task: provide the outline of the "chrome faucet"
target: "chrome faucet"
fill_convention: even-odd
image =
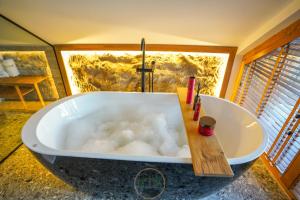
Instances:
[[[142,64],[141,68],[137,68],[136,70],[137,72],[141,72],[141,92],[145,92],[145,73],[149,73],[149,93],[150,91],[150,86],[153,93],[153,76],[155,61],[152,61],[152,65],[151,68],[146,68],[145,63],[145,55],[146,47],[145,40],[146,39],[142,38],[141,43],[142,59]],[[152,75],[152,80],[150,83],[150,77]]]

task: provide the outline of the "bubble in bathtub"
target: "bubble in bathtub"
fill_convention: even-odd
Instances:
[[[150,126],[150,128],[143,125],[142,124],[142,128],[140,130],[136,130],[136,139],[144,141],[149,144],[156,147],[155,142],[156,139],[157,141],[157,137],[156,135],[151,128]]]
[[[65,141],[65,148],[70,149],[75,149],[83,145],[83,144],[94,132],[94,127],[90,125],[87,121],[77,119],[79,120],[75,120],[68,124],[67,128],[66,129],[67,133]]]
[[[90,152],[108,153],[113,152],[125,153],[133,155],[137,153],[140,155],[159,155],[176,156],[182,145],[187,143],[181,137],[177,130],[174,126],[169,127],[166,115],[156,110],[152,112],[148,110],[148,113],[138,112],[127,113],[122,113],[121,117],[112,119],[111,117],[106,118],[105,115],[93,114],[87,115],[80,119],[75,120],[69,124],[67,128],[66,147],[67,149],[78,150],[84,150]]]
[[[168,131],[166,119],[164,114],[160,113],[161,114],[154,115],[152,119],[150,124],[151,124],[153,129],[163,138],[167,135],[168,135]]]
[[[165,139],[161,146],[159,148],[159,153],[163,154],[161,155],[172,156],[176,156],[177,153],[179,148],[178,147],[176,143],[173,138],[167,138],[169,139]]]
[[[191,155],[190,150],[188,145],[183,145],[177,153],[177,155],[178,157],[191,158]]]
[[[117,130],[110,135],[108,139],[116,142],[119,146],[123,146],[123,145],[127,144],[135,139],[135,133],[130,129],[129,129],[130,127],[126,128],[128,129],[122,130]]]
[[[81,146],[81,150],[89,152],[110,153],[108,152],[114,151],[117,146],[117,143],[115,141],[111,140],[95,140],[94,138],[90,138],[92,139],[89,139]]]
[[[179,135],[178,131],[173,128],[169,128],[168,126],[168,130],[169,136],[173,138],[173,139],[176,143],[178,145],[183,142],[179,141],[182,139],[179,137]]]
[[[104,122],[106,123],[102,123],[98,125],[97,126],[97,127],[95,131],[94,133],[93,131],[93,136],[100,139],[103,138],[107,137],[109,136],[111,131],[115,125],[115,123],[111,122]]]
[[[125,154],[133,155],[148,156],[155,156],[159,155],[158,153],[153,146],[150,145],[142,141],[136,140],[135,140],[126,145],[119,148],[112,153]]]

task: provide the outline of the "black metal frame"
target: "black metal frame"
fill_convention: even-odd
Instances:
[[[0,13],[0,17],[1,17],[11,23],[24,31],[40,40],[46,44],[51,47],[54,53],[56,62],[58,66],[59,66],[58,59],[54,46],[55,45],[53,45],[37,35],[25,28],[13,21],[7,17]],[[65,84],[64,86],[64,88],[66,95],[67,93]],[[60,69],[61,68],[59,68],[61,77],[62,77],[62,73]],[[63,82],[64,85],[65,83]]]

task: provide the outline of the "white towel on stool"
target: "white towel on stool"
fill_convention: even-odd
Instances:
[[[5,69],[9,76],[15,77],[16,76],[20,75],[20,73],[13,59],[5,59],[7,60],[3,60],[3,65]]]
[[[9,75],[5,70],[2,64],[0,62],[0,78],[9,77]]]

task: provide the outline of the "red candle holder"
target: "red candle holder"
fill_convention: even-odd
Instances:
[[[199,121],[198,132],[202,135],[206,136],[210,136],[214,134],[214,130],[216,122],[217,121],[213,118],[208,116],[204,116],[202,117],[201,117]]]

